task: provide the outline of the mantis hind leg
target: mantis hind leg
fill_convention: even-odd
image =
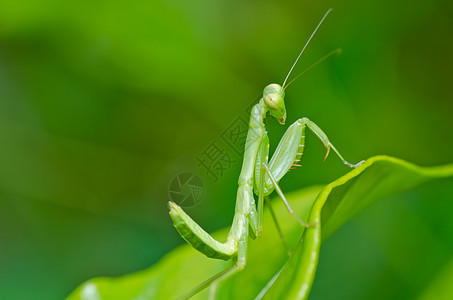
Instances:
[[[216,280],[229,272],[235,267],[233,266],[215,275],[199,285],[190,291],[178,298],[176,299],[179,300],[185,300],[190,298],[203,290],[208,287],[212,286]]]
[[[266,204],[268,207],[275,225],[281,241],[289,257],[290,255],[291,257],[292,252],[289,247],[284,236],[279,224],[275,213],[272,207],[272,204],[269,198],[269,196],[266,196],[265,199]]]
[[[216,296],[219,286],[226,280],[244,269],[246,265],[247,245],[247,235],[244,235],[238,243],[238,255],[233,266],[225,271],[226,272],[215,278],[211,285],[209,293],[209,300],[214,300]]]
[[[299,217],[294,211],[287,200],[283,193],[281,189],[271,172],[267,164],[263,163],[263,167],[264,167],[275,189],[284,203],[287,209],[294,218],[304,227],[309,227],[313,226],[313,224],[309,224],[300,219]]]

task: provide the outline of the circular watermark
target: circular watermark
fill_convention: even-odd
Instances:
[[[173,178],[170,183],[169,190],[169,195],[171,200],[180,206],[186,208],[191,207],[199,203],[203,195],[204,191],[204,186],[202,180],[198,176],[193,173],[181,173]]]

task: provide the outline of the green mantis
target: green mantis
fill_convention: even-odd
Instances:
[[[279,143],[275,152],[269,162],[269,141],[264,121],[268,113],[281,124],[285,124],[287,114],[284,101],[285,90],[292,81],[285,85],[294,67],[312,38],[324,20],[331,10],[328,10],[313,32],[292,66],[282,85],[273,83],[264,88],[263,96],[253,108],[251,112],[242,168],[239,178],[235,212],[233,222],[226,241],[222,243],[216,240],[204,230],[194,221],[175,203],[169,201],[170,214],[175,227],[182,237],[197,250],[211,258],[233,261],[233,266],[212,277],[181,297],[181,299],[187,299],[210,286],[210,298],[214,298],[218,286],[224,281],[245,268],[247,259],[247,249],[248,237],[255,239],[262,235],[264,202],[275,189],[291,214],[303,227],[316,226],[318,224],[306,224],[294,213],[278,184],[281,179],[292,167],[297,167],[303,153],[305,145],[305,131],[307,127],[318,137],[326,149],[326,159],[331,148],[348,167],[356,167],[362,163],[354,165],[346,161],[332,144],[325,133],[314,123],[306,118],[301,118],[289,127]],[[276,220],[274,219],[284,244],[289,254],[291,253],[287,247]],[[258,202],[256,206],[255,202],[254,193],[258,195]]]

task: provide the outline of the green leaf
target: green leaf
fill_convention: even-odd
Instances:
[[[288,199],[296,212],[305,220],[316,225],[304,231],[289,215],[279,199],[274,200],[276,213],[283,231],[288,242],[295,251],[289,259],[281,243],[267,211],[265,217],[265,233],[262,239],[250,242],[248,260],[246,269],[223,284],[219,290],[218,299],[303,299],[307,298],[313,282],[318,260],[321,243],[346,222],[378,199],[407,190],[427,181],[437,178],[453,176],[453,165],[429,168],[423,168],[395,158],[384,156],[376,156],[367,160],[364,164],[324,187],[314,186],[288,194]],[[116,278],[96,278],[81,285],[67,299],[173,299],[183,294],[211,276],[228,267],[231,263],[207,258],[186,244],[172,251],[153,267],[137,273]],[[217,239],[222,240],[226,237],[228,230],[224,229],[214,234]],[[208,294],[206,290],[194,297],[194,299],[206,299]]]
[[[453,294],[453,287],[451,283],[453,282],[453,260],[451,260],[444,268],[432,281],[428,286],[426,290],[418,300],[431,300],[429,299],[444,300],[451,299]]]

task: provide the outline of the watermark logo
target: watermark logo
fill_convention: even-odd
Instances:
[[[254,101],[250,103],[238,117],[215,139],[195,158],[197,169],[194,171],[204,178],[207,177],[217,183],[224,174],[231,170],[233,165],[242,162],[242,158],[246,149],[246,141],[251,142],[259,136],[254,135],[248,136],[249,126],[249,118],[254,117],[252,113],[253,108],[259,101],[261,94],[259,94]],[[202,180],[194,173],[182,173],[172,179],[169,188],[169,195],[171,200],[180,206],[186,208],[193,207],[201,201],[204,191],[204,186]]]
[[[173,178],[170,184],[169,189],[169,195],[172,201],[182,207],[186,208],[194,206],[201,201],[204,191],[204,186],[202,180],[196,175],[192,173],[181,173]]]
[[[200,168],[216,183],[224,174],[230,170],[233,164],[242,162],[242,157],[245,151],[247,138],[250,141],[258,137],[253,135],[248,137],[249,125],[248,119],[252,112],[254,106],[257,104],[258,100],[254,100],[247,108],[221,133],[220,138],[214,140],[202,151],[200,155],[196,157],[197,165]],[[260,95],[256,96],[259,100]]]

